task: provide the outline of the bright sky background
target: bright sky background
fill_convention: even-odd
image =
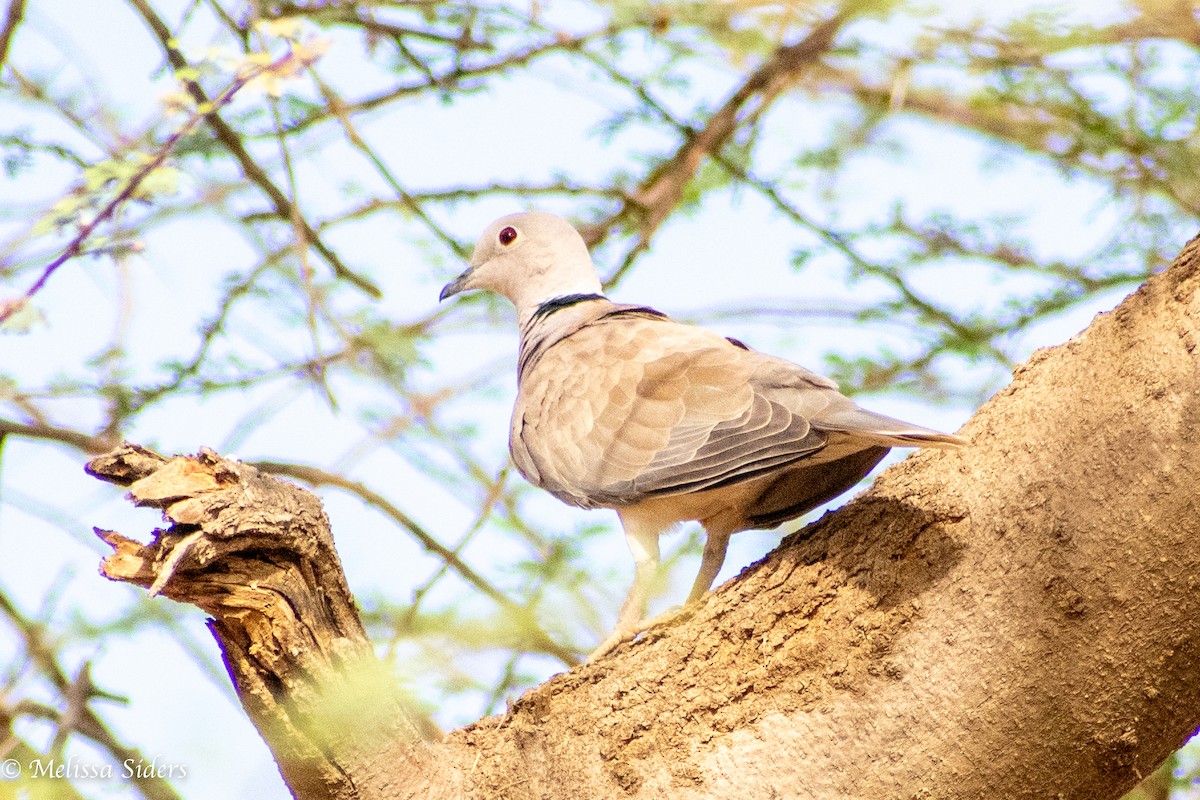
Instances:
[[[413,186],[447,186],[501,176],[533,180],[559,170],[604,170],[607,144],[593,129],[607,98],[564,67],[501,82],[497,91],[448,108],[437,104],[374,117],[361,130],[397,173]],[[193,767],[177,787],[187,797],[288,797],[265,747],[237,704],[223,676],[203,676],[174,638],[144,630],[133,636],[109,636],[102,649],[70,654],[93,662],[96,684],[134,702],[96,706],[122,737],[163,762]],[[11,505],[0,506],[0,582],[30,614],[57,591],[61,608],[84,607],[94,622],[135,600],[140,591],[107,583],[94,574],[103,549],[85,526],[94,524],[141,537],[158,523],[157,514],[129,510],[117,491],[84,476],[78,453],[10,439],[5,446],[1,488]],[[916,153],[910,161],[865,163],[851,184],[861,193],[864,213],[873,211],[873,185],[906,180],[916,206],[1015,212],[1028,216],[1030,236],[1046,252],[1074,255],[1105,213],[1097,187],[1081,181],[1068,185],[1050,167],[989,168],[995,150],[973,137],[937,134],[917,121],[900,121],[893,129]],[[787,265],[796,235],[753,196],[734,196],[667,225],[639,270],[613,295],[685,317],[737,297],[751,302],[797,290]],[[361,443],[361,427],[334,415],[304,386],[275,387],[242,397],[231,393],[151,412],[140,419],[130,438],[168,453],[193,452],[202,445],[246,458],[287,458],[331,466]],[[13,61],[63,71],[62,84],[109,94],[131,119],[153,120],[167,85],[157,73],[160,51],[124,2],[32,3],[14,49]],[[188,218],[156,230],[141,256],[131,259],[134,361],[148,365],[192,347],[194,318],[179,309],[213,301],[213,264],[246,262],[254,256],[241,240],[202,218]],[[47,321],[26,336],[0,337],[0,365],[36,384],[89,357],[115,323],[108,299],[122,289],[117,270],[87,259],[61,269],[38,299]],[[438,288],[463,266],[407,245],[387,221],[377,220],[334,242],[355,268],[378,279],[386,290],[379,309],[399,322],[420,317],[436,304]],[[333,493],[324,495],[351,587],[364,603],[416,580],[404,570],[414,559],[414,546],[355,500]],[[382,488],[402,487],[430,530],[461,531],[474,512],[441,486],[380,450],[355,464],[352,474]],[[511,371],[516,337],[509,328],[446,336],[422,379],[435,387],[492,361]],[[773,319],[722,319],[721,331],[802,363],[818,365],[830,337],[852,337],[855,331],[790,328]],[[329,157],[299,164],[305,208],[311,213],[339,203],[348,181],[376,182],[360,159],[336,146]],[[477,452],[503,452],[512,385],[502,380],[502,389],[460,406],[460,413],[481,418]],[[879,396],[862,400],[868,407],[936,428],[955,430],[973,409],[925,405],[907,397]],[[1123,291],[1041,325],[1019,343],[1023,351],[1063,341],[1121,299]],[[798,97],[781,102],[770,123],[796,137],[818,136],[823,121]],[[627,584],[630,558],[616,526],[598,557],[619,577],[601,602],[615,613]],[[472,204],[444,222],[453,232],[472,237],[496,216],[516,210],[509,201]],[[722,582],[779,541],[776,533],[746,533],[734,538]],[[41,176],[45,195],[28,198],[30,179],[0,185],[0,198],[25,196],[33,208],[46,208],[75,177],[62,170]],[[594,524],[602,520],[543,498],[533,500],[546,527]],[[341,36],[320,67],[335,79],[354,75],[358,43]],[[269,351],[296,349],[279,331],[247,321],[241,335]],[[86,428],[89,405],[64,400],[52,406],[63,423]],[[463,724],[479,715],[478,703],[466,701],[437,715],[444,726]],[[272,422],[243,437],[232,423],[250,408],[262,408]],[[846,296],[840,281],[812,278],[804,299]],[[216,648],[194,612],[194,646],[210,653]],[[469,556],[477,563],[502,542],[484,539]],[[961,286],[964,304],[973,302],[987,287]],[[947,3],[957,15],[992,3]],[[0,241],[22,223],[0,219]],[[711,80],[731,82],[735,73],[714,69]],[[955,275],[931,275],[929,281],[955,286]],[[605,271],[614,254],[601,251],[596,258]],[[0,648],[14,646],[7,629],[0,631]],[[45,125],[47,116],[30,114],[28,124]],[[187,40],[185,46],[200,51],[208,42]],[[120,795],[101,784],[95,796]],[[88,75],[80,75],[71,64],[88,63]]]

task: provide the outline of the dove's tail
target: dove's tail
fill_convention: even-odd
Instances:
[[[950,449],[967,445],[968,441],[964,438],[909,423],[869,411],[857,406],[850,406],[832,411],[812,420],[813,426],[819,430],[843,433],[862,441],[889,447],[928,447]]]

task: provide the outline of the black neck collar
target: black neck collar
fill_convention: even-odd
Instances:
[[[530,317],[531,322],[548,316],[558,311],[583,302],[606,299],[603,295],[592,293],[579,293],[552,298],[538,306]]]

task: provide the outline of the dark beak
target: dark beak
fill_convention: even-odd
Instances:
[[[445,286],[444,286],[439,296],[439,302],[444,300],[461,292],[466,288],[466,284],[472,272],[472,268],[469,268]]]

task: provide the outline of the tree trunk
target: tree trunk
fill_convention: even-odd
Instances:
[[[866,494],[794,535],[679,620],[526,693],[503,718],[488,718],[426,746],[384,681],[356,679],[372,661],[319,507],[304,493],[209,454],[171,461],[175,476],[209,475],[194,486],[131,494],[165,509],[177,525],[147,548],[111,533],[106,575],[147,585],[160,577],[161,593],[205,608],[250,717],[273,748],[297,797],[594,798],[1117,798],[1152,771],[1200,723],[1200,350],[1200,244],[1193,240],[1173,265],[1064,346],[1038,352],[962,431],[973,444],[959,452],[920,452],[885,473]],[[143,470],[118,453],[93,462],[93,472],[123,483],[164,471],[142,451]],[[330,724],[332,698],[373,696],[371,724]]]

